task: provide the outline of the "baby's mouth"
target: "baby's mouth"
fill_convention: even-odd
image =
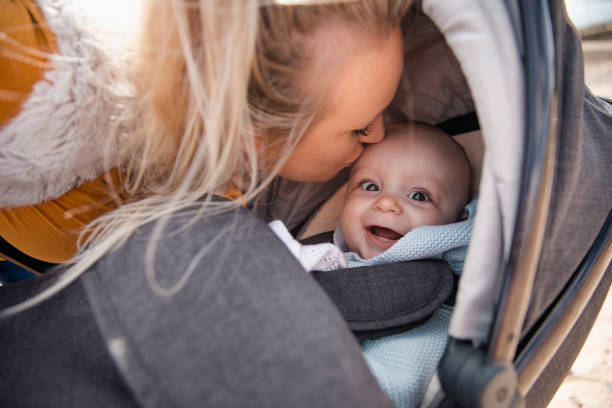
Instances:
[[[385,249],[390,247],[398,240],[403,237],[403,235],[395,231],[385,227],[377,226],[370,226],[366,227],[367,237],[371,244],[377,247],[383,248]]]

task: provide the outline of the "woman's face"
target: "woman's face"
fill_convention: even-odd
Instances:
[[[401,30],[397,27],[387,36],[376,36],[361,30],[330,26],[319,30],[314,35],[311,53],[316,56],[302,82],[307,91],[323,92],[325,109],[321,117],[308,131],[300,141],[281,170],[280,175],[291,180],[307,182],[328,181],[342,169],[351,165],[361,155],[365,143],[378,143],[385,137],[381,111],[391,102],[401,75],[403,48]]]

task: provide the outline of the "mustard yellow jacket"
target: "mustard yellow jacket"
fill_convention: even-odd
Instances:
[[[30,256],[46,262],[59,263],[68,261],[77,252],[76,241],[81,229],[94,219],[116,207],[118,202],[109,196],[119,184],[119,174],[117,169],[102,173],[98,178],[83,183],[58,197],[33,205],[13,206],[0,209],[0,236],[15,247]],[[0,69],[0,129],[20,119],[20,114],[36,84],[48,80],[44,75],[50,70],[54,69],[48,58],[49,54],[59,53],[56,38],[47,24],[39,7],[33,0],[0,0]],[[8,183],[7,179],[0,182]]]

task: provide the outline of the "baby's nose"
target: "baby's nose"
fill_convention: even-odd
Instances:
[[[376,201],[375,206],[376,210],[397,215],[400,215],[402,212],[402,208],[397,199],[390,195],[383,195]]]

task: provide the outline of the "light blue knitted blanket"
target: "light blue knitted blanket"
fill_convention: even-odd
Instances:
[[[414,408],[420,405],[446,345],[448,327],[453,309],[448,306],[441,306],[426,323],[408,331],[374,340],[361,341],[361,346],[367,363],[383,389],[399,408]],[[476,197],[466,207],[468,219],[457,223],[437,226],[424,226],[416,228],[404,236],[393,246],[378,256],[365,260],[354,253],[348,253],[349,267],[380,264],[428,258],[436,258],[446,260],[456,274],[461,272],[472,230],[473,220],[477,204]],[[341,232],[337,230],[333,238],[342,249],[344,243]]]

